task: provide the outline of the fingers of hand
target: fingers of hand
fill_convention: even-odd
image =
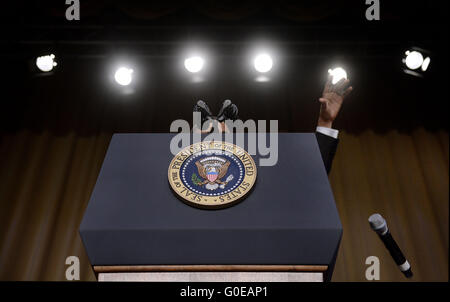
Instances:
[[[343,97],[345,97],[349,94],[350,94],[353,89],[353,87],[351,86],[347,88],[344,92]]]
[[[329,100],[328,100],[324,98],[319,98],[320,106],[321,107],[321,111],[324,110],[328,109],[327,108],[327,107]]]
[[[342,78],[334,85],[335,89],[340,90],[346,85],[348,85],[350,81],[348,79]]]
[[[340,95],[344,95],[345,92],[350,84],[350,80],[346,79],[342,78],[344,79],[342,79],[336,83],[334,87],[334,91]]]
[[[326,81],[323,93],[330,91],[331,91],[332,87],[332,75],[330,74],[328,74],[327,81]]]

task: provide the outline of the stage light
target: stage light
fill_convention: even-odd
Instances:
[[[132,69],[125,67],[121,67],[116,70],[114,78],[119,85],[125,86],[129,85],[132,81],[132,77],[133,69]]]
[[[44,72],[48,72],[52,70],[57,64],[55,61],[55,56],[54,54],[50,54],[50,55],[41,56],[36,58],[36,65],[40,70]]]
[[[254,67],[257,71],[261,73],[265,73],[271,70],[273,66],[273,61],[270,55],[264,53],[256,56],[254,60]]]
[[[405,51],[405,56],[402,61],[405,65],[407,67],[402,70],[408,74],[420,77],[423,77],[429,66],[431,61],[430,57],[426,54],[430,54],[427,51],[417,47],[413,47],[409,50]]]
[[[416,51],[407,51],[405,52],[406,56],[405,60],[405,64],[409,69],[413,70],[417,69],[422,66],[422,65],[424,61],[423,55],[420,52]]]
[[[342,68],[340,67],[336,67],[338,68],[330,69],[329,68],[328,72],[332,77],[332,83],[333,85],[340,81],[342,79],[347,79],[347,75],[346,71]]]
[[[186,59],[185,58],[184,65],[186,69],[187,70],[192,73],[196,73],[202,70],[205,62],[203,58],[198,56],[194,56]]]

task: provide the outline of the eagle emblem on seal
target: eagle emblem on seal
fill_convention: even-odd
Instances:
[[[196,185],[201,186],[205,186],[206,189],[211,190],[215,190],[218,188],[224,189],[228,182],[229,182],[235,177],[231,174],[227,177],[225,181],[222,180],[227,174],[230,163],[229,161],[223,158],[216,156],[212,156],[201,159],[195,162],[199,175],[201,178],[200,180],[195,173],[192,176],[192,180]]]

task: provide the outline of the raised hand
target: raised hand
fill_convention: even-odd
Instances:
[[[350,81],[347,79],[342,79],[335,84],[332,84],[332,77],[330,74],[323,90],[322,97],[318,99],[321,104],[319,117],[318,122],[318,126],[326,127],[331,128],[333,122],[337,116],[342,105],[344,99],[353,89],[350,85],[349,87]]]

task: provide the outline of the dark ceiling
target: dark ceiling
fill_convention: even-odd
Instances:
[[[64,16],[65,0],[55,1],[7,1],[0,13],[3,34],[0,43],[0,57],[4,60],[3,69],[10,72],[3,74],[2,130],[13,131],[23,128],[34,129],[97,131],[102,128],[118,132],[167,131],[171,121],[177,118],[189,118],[193,103],[201,97],[217,109],[224,98],[231,98],[239,105],[242,118],[279,119],[281,131],[312,131],[318,111],[317,103],[327,68],[338,63],[347,69],[355,89],[337,122],[337,127],[351,131],[399,129],[409,130],[419,126],[433,129],[448,128],[446,106],[448,99],[445,92],[448,82],[448,6],[447,1],[381,1],[381,21],[367,21],[365,17],[366,1],[183,1],[81,1],[81,21],[67,21]],[[242,63],[246,53],[256,42],[265,42],[278,51],[279,61],[277,75],[273,81],[265,85],[253,83]],[[175,66],[186,45],[198,45],[212,55],[213,69],[204,83],[190,84]],[[114,59],[125,57],[138,65],[139,80],[134,94],[125,96],[117,92],[106,76]],[[401,72],[401,59],[404,51],[413,45],[431,51],[432,63],[426,78],[415,78]],[[35,57],[48,51],[55,52],[60,63],[53,76],[37,77],[29,67]]]
[[[30,51],[45,51],[49,48],[56,49],[67,55],[76,56],[106,55],[111,48],[133,48],[137,54],[152,56],[170,55],[176,49],[176,45],[191,41],[197,41],[222,48],[221,52],[234,54],[235,45],[250,42],[256,38],[263,37],[289,46],[293,55],[318,55],[323,44],[354,50],[354,54],[365,56],[389,55],[390,49],[400,44],[420,44],[427,48],[434,48],[437,41],[443,40],[447,33],[445,27],[448,18],[447,1],[381,1],[381,21],[368,22],[365,18],[366,1],[335,1],[331,0],[299,1],[205,1],[128,1],[124,0],[108,1],[103,0],[89,1],[81,1],[81,21],[66,21],[64,10],[68,7],[63,0],[46,1],[12,1],[2,4],[3,8],[0,15],[4,31],[0,53],[4,55],[22,55]]]

